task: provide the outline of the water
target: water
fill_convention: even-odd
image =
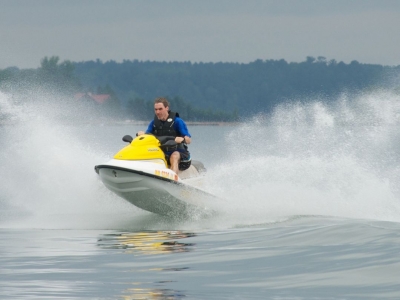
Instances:
[[[349,98],[344,96],[329,106],[318,100],[279,107],[271,116],[261,115],[237,126],[190,126],[193,142],[190,148],[193,157],[204,162],[207,168],[206,189],[220,197],[219,216],[209,219],[192,218],[185,220],[160,217],[134,207],[105,189],[93,169],[94,165],[104,162],[124,144],[120,138],[145,127],[131,124],[115,125],[78,119],[73,124],[66,122],[62,114],[72,112],[71,108],[60,109],[57,105],[14,104],[11,97],[0,93],[0,109],[11,119],[0,127],[0,283],[0,299],[400,299],[400,236],[399,145],[400,96],[384,91]]]

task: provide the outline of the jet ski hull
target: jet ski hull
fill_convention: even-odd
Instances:
[[[97,165],[96,169],[102,181],[107,188],[132,204],[144,210],[161,215],[170,216],[189,216],[194,217],[199,216],[203,217],[215,213],[210,208],[216,202],[216,197],[195,187],[170,178],[164,174],[164,177],[133,169],[110,165]]]

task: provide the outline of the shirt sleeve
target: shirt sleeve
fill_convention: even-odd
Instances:
[[[174,128],[177,133],[184,137],[185,136],[191,137],[190,133],[189,132],[186,124],[181,118],[177,117],[175,120]]]
[[[153,129],[154,121],[153,119],[148,126],[147,130],[144,132],[147,134],[153,133]]]

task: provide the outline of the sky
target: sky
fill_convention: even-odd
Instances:
[[[354,60],[364,63],[400,66],[400,0],[0,0],[0,69],[15,66],[19,68],[37,68],[44,57],[58,56],[61,61],[66,60],[76,62],[100,59],[104,62],[111,60],[119,62],[126,60],[155,61],[229,62],[249,63],[256,60],[283,59],[289,62],[305,61],[307,56],[320,56],[348,63]]]

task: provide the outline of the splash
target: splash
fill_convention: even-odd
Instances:
[[[226,137],[224,156],[219,164],[211,165],[204,161],[208,169],[204,186],[206,190],[221,197],[219,214],[215,219],[201,220],[169,220],[137,209],[106,189],[93,171],[93,166],[109,159],[111,151],[98,147],[109,138],[105,136],[99,139],[88,134],[77,135],[85,127],[81,124],[71,127],[72,122],[84,117],[72,108],[46,99],[18,103],[11,96],[0,93],[0,105],[3,118],[0,128],[0,170],[2,177],[0,184],[0,227],[103,229],[122,229],[141,230],[227,228],[277,222],[296,216],[329,216],[394,221],[400,221],[400,96],[394,93],[381,91],[352,97],[345,95],[333,103],[320,99],[278,106],[271,115],[260,115],[232,129]],[[215,153],[220,147],[220,140],[207,144],[211,135],[207,133],[192,145],[193,152]],[[116,135],[115,129],[104,126],[102,130],[110,130],[110,135]],[[200,145],[208,145],[203,150]]]
[[[132,213],[133,208],[119,199],[103,187],[93,170],[93,166],[100,161],[108,159],[107,155],[91,147],[94,143],[89,140],[85,142],[79,140],[73,130],[73,126],[65,126],[61,120],[66,120],[63,112],[67,111],[70,116],[78,116],[71,108],[56,104],[49,99],[39,99],[17,103],[11,96],[0,93],[0,104],[3,117],[3,124],[0,128],[1,141],[0,164],[0,172],[2,176],[0,183],[0,218],[2,226],[37,228],[93,228],[106,226],[111,222],[106,214],[114,213],[114,222],[118,215],[122,220],[128,212]]]
[[[230,200],[228,205],[221,205],[221,210],[225,215],[235,219],[238,224],[254,224],[282,216],[305,215],[319,215],[394,221],[400,222],[400,95],[382,91],[374,93],[361,94],[354,98],[344,95],[332,104],[321,99],[278,106],[272,115],[268,116],[259,115],[230,133],[227,137],[228,150],[225,161],[211,170],[207,181],[213,192]]]

